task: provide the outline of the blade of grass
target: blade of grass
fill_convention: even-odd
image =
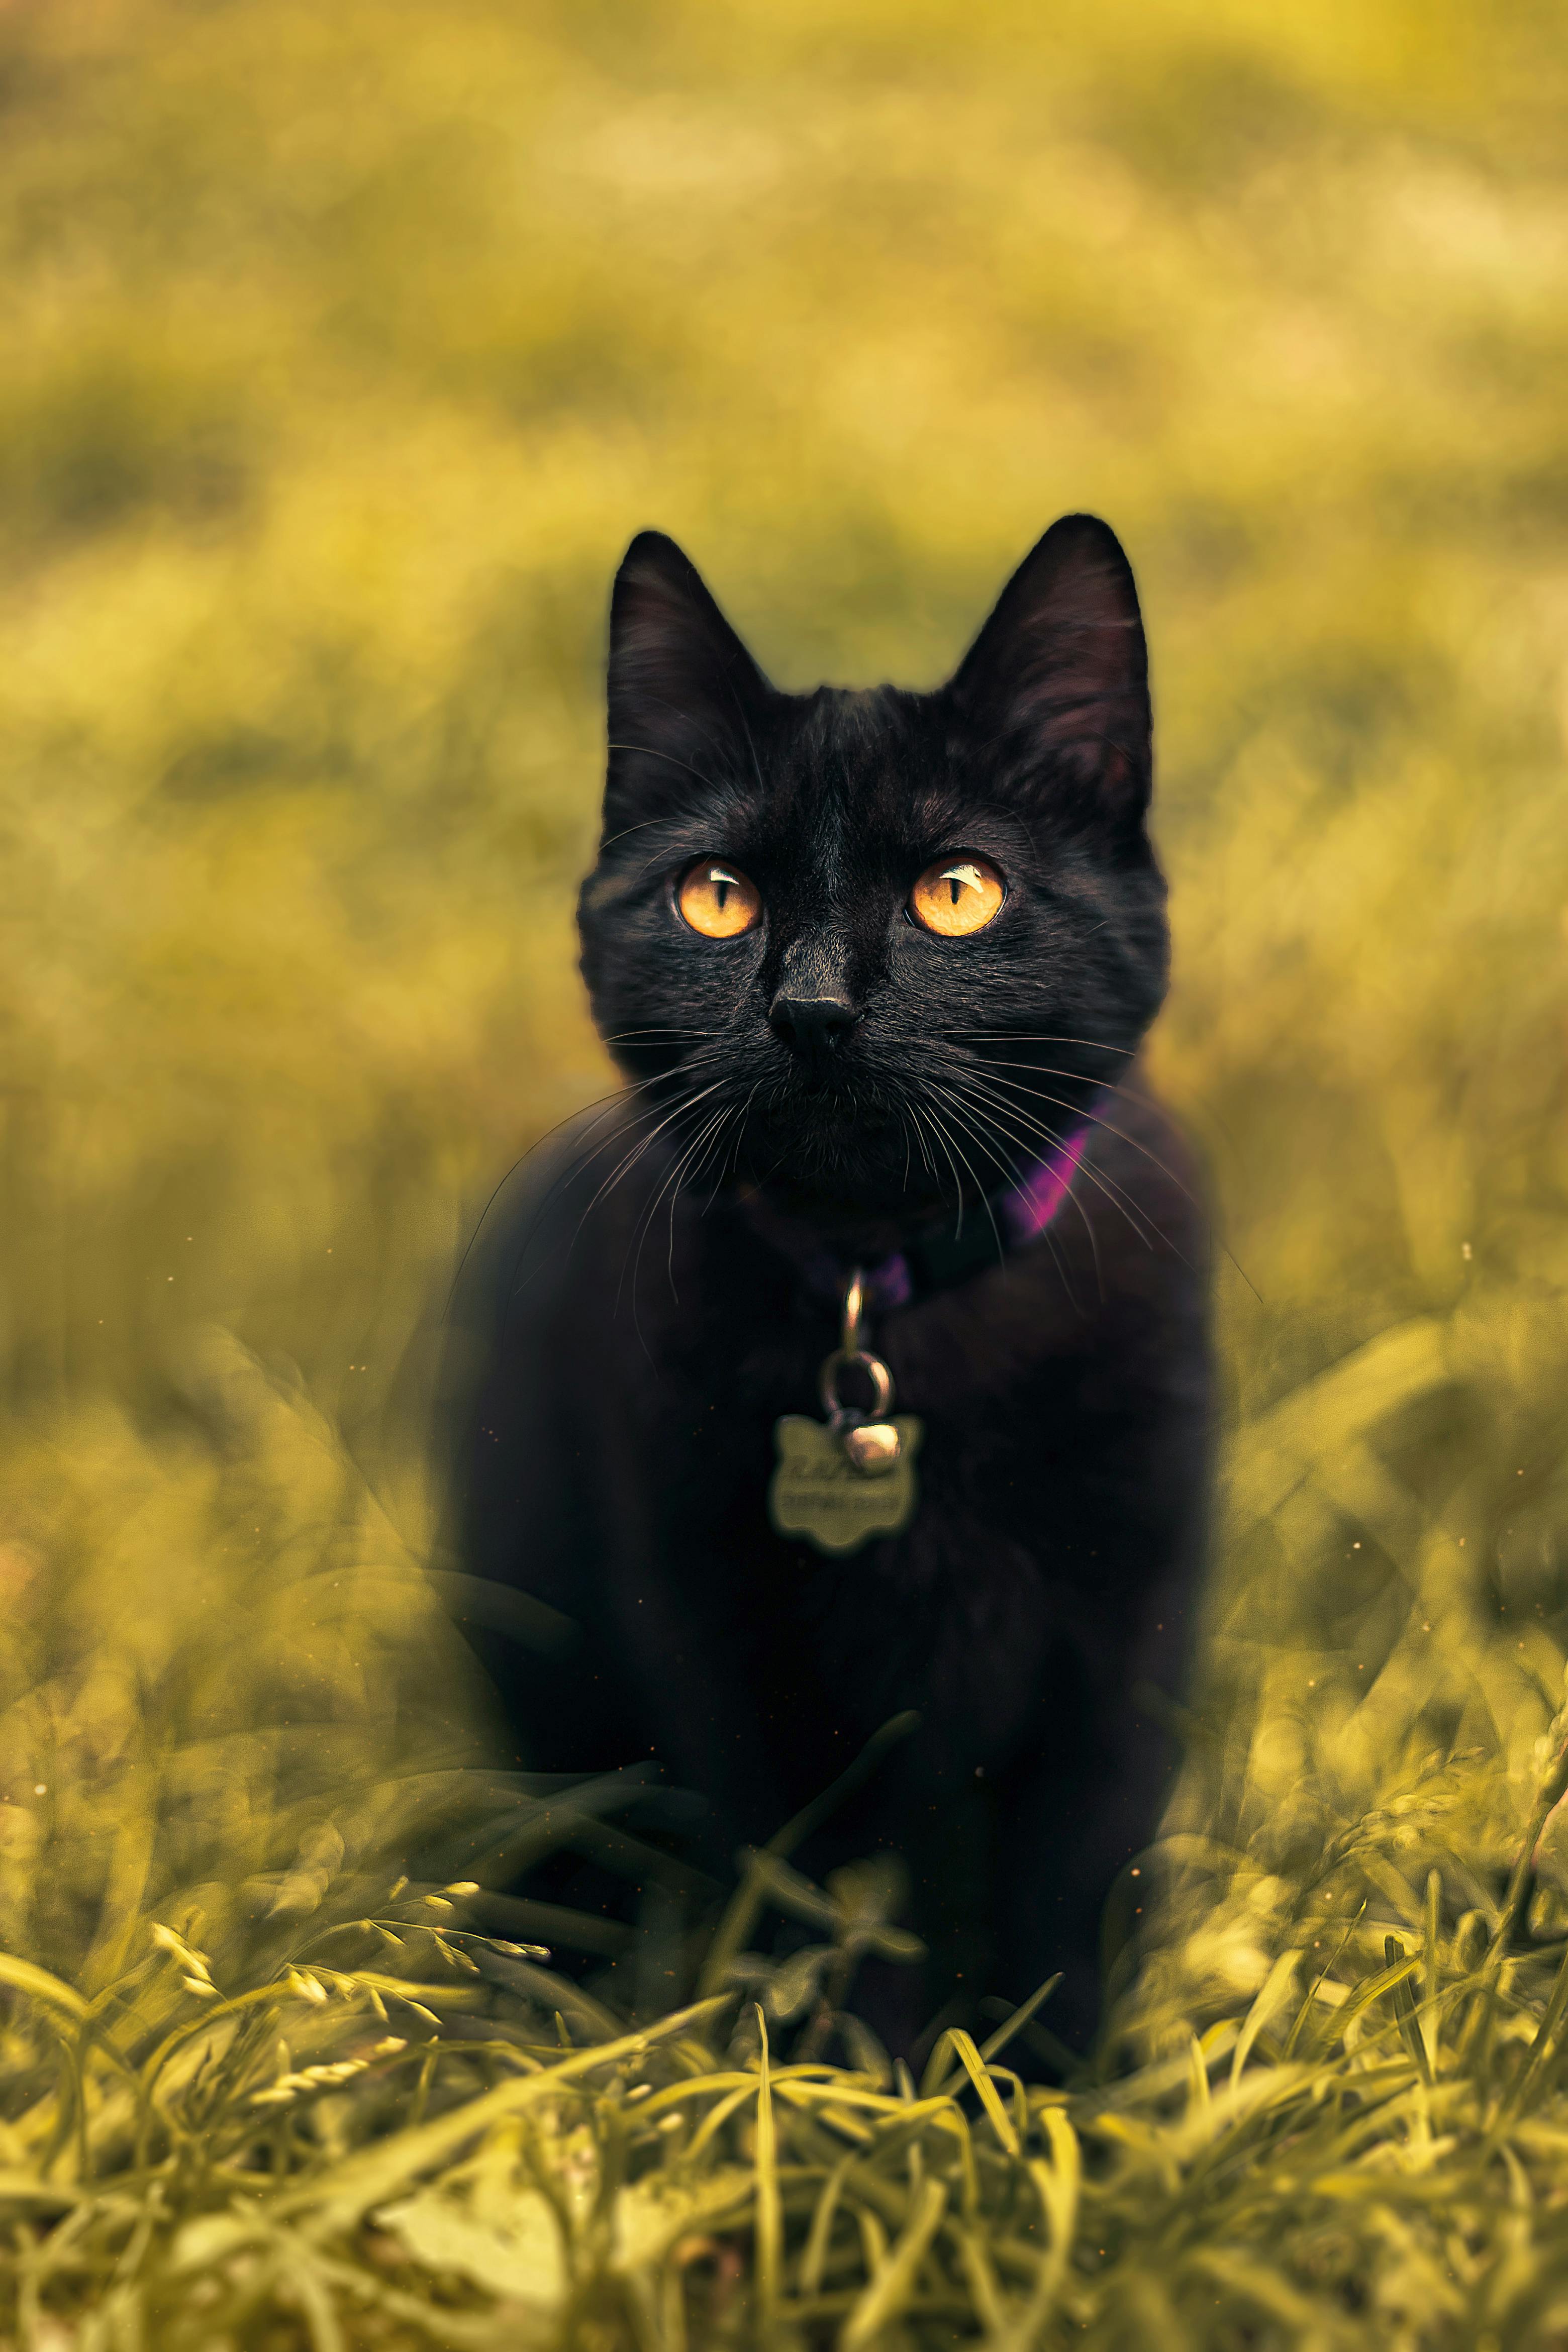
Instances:
[[[847,2174],[858,2158],[853,2150],[841,2158],[827,2178],[816,2201],[801,2260],[799,2277],[802,2296],[815,2296],[820,2290],[834,2222]]]
[[[1237,2084],[1260,2032],[1268,2025],[1287,1999],[1300,1962],[1300,1951],[1293,1948],[1280,1954],[1274,1962],[1246,2018],[1233,2054],[1230,2080],[1233,2089]]]
[[[1432,2073],[1409,1979],[1409,1972],[1402,1972],[1391,1986],[1389,1996],[1398,2024],[1401,2037],[1423,2082],[1431,2085]],[[1396,1937],[1388,1934],[1384,1939],[1385,1960],[1391,1968],[1405,1958]]]
[[[1331,2051],[1373,2004],[1391,1991],[1395,1984],[1404,1981],[1415,1972],[1421,1964],[1416,1958],[1406,1958],[1376,1973],[1363,1980],[1333,2017],[1325,2050]]]
[[[883,1724],[843,1772],[822,1793],[784,1826],[747,1864],[741,1883],[720,1921],[702,1968],[698,1989],[700,1997],[713,1996],[728,1983],[731,1966],[746,1945],[766,1903],[766,1860],[788,1856],[874,1769],[887,1752],[920,1727],[919,1712],[906,1710]]]
[[[1440,2019],[1437,2000],[1439,1990],[1438,1951],[1442,1881],[1438,1870],[1429,1870],[1424,1890],[1423,1922],[1423,1989],[1421,2030],[1430,2076],[1436,2078],[1440,2056]]]
[[[1004,2149],[1016,2158],[1020,2152],[1017,2135],[1005,2109],[990,2074],[969,2032],[960,2028],[951,2028],[942,2038],[959,2060],[979,2096],[984,2108]],[[934,2095],[922,2088],[922,2100]]]
[[[898,2314],[900,2306],[913,2287],[921,2263],[944,2215],[948,2194],[945,2183],[928,2179],[915,2200],[909,2222],[884,2257],[848,2315],[840,2336],[840,2352],[861,2352]]]
[[[1525,2063],[1508,2105],[1510,2113],[1520,2112],[1537,2086],[1549,2060],[1551,2047],[1568,2005],[1568,1952],[1559,1967],[1548,2004],[1535,2035],[1528,2049]]]
[[[761,2040],[755,2137],[755,2268],[759,2333],[765,2342],[772,2335],[777,2315],[783,2229],[766,2019],[759,2003],[755,2009]]]
[[[43,1968],[16,1956],[0,1953],[0,1983],[8,1984],[50,2009],[60,2010],[79,2021],[86,2020],[89,2005],[79,1992]]]
[[[987,2063],[1000,2053],[1016,2035],[1027,2025],[1062,1981],[1061,1972],[1058,1971],[1044,1981],[1027,2000],[1011,2013],[980,2046],[979,2056]]]
[[[1076,2230],[1082,2164],[1077,2137],[1069,2121],[1058,2109],[1046,2109],[1043,2120],[1051,2146],[1051,2160],[1030,2159],[1027,2169],[1037,2194],[1047,2230],[1047,2245],[1040,2255],[1034,2287],[1008,2326],[993,2339],[990,2352],[1036,2352],[1045,2324],[1064,2285]]]
[[[319,2228],[325,2233],[348,2227],[405,2181],[429,2168],[500,2119],[516,2115],[584,2074],[645,2053],[668,2037],[682,2032],[698,2018],[713,2015],[725,2005],[721,2000],[702,2001],[617,2041],[573,2053],[535,2074],[513,2079],[430,2121],[402,2131],[282,2194],[268,2208],[273,2217],[315,2209]]]

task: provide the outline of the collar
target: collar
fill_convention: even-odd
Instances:
[[[995,1265],[1044,1234],[1067,1202],[1090,1133],[1087,1124],[1047,1154],[1028,1165],[1020,1179],[990,1199],[989,1213],[966,1220],[957,1232],[940,1227],[912,1240],[902,1248],[861,1269],[868,1307],[879,1314],[889,1313]],[[763,1238],[790,1260],[812,1293],[826,1300],[839,1300],[854,1265],[830,1248],[812,1227],[773,1207],[759,1193],[748,1193],[741,1200],[744,1215]]]

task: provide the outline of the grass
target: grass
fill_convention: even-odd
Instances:
[[[1098,2064],[1049,2092],[1009,2070],[1009,2046],[1049,2017],[1004,2012],[985,2046],[945,2035],[917,2084],[852,2028],[847,2063],[824,2063],[825,2032],[864,1950],[899,1951],[868,1873],[813,1889],[777,1850],[754,1857],[723,1919],[678,1955],[693,2001],[673,2012],[637,1993],[658,1921],[587,1990],[551,1968],[542,1906],[484,1891],[559,1841],[605,1840],[628,1776],[563,1792],[463,1760],[452,1725],[396,1712],[395,1678],[437,1630],[418,1568],[309,1401],[227,1342],[210,1338],[186,1368],[184,1395],[207,1440],[158,1471],[126,1433],[118,1485],[100,1429],[76,1535],[102,1583],[75,1595],[81,1648],[48,1679],[18,1682],[3,1726],[10,1774],[52,1773],[7,1814],[5,2119],[0,2137],[6,2325],[26,2345],[876,2345],[1552,2346],[1568,2333],[1562,2220],[1568,2156],[1568,1857],[1556,1831],[1568,1770],[1568,1707],[1552,1718],[1511,1780],[1495,1747],[1437,1746],[1373,1809],[1332,1818],[1321,1777],[1290,1810],[1256,1772],[1237,1810],[1259,1814],[1244,1846],[1178,1824],[1143,1868],[1164,1887],[1142,1974]],[[1453,1332],[1401,1329],[1328,1377],[1340,1397],[1293,1398],[1236,1449],[1231,1521],[1279,1515],[1280,1490],[1355,1472],[1363,1440],[1311,1458],[1301,1432],[1400,1409],[1452,1360]],[[130,1639],[105,1591],[135,1569],[139,1517],[221,1579],[224,1555],[249,1536],[247,1719],[222,1723],[236,1630],[200,1605],[129,1671]],[[784,1964],[746,1950],[772,1907],[815,1938]],[[299,1712],[263,1728],[256,1696],[270,1685]],[[303,1658],[321,1677],[315,1719],[300,1708]]]
[[[1117,0],[1097,10],[542,5],[19,0],[0,10],[0,1213],[7,1235],[0,1528],[0,2330],[30,2347],[804,2344],[1553,2349],[1568,2340],[1563,2234],[1568,1834],[1556,1815],[1568,1642],[1568,1161],[1563,1142],[1564,334],[1563,38],[1552,10]],[[571,895],[595,820],[599,630],[610,568],[635,527],[674,530],[781,681],[940,675],[1037,530],[1075,506],[1107,512],[1138,565],[1154,648],[1177,974],[1155,1065],[1207,1153],[1226,1247],[1217,1292],[1229,1434],[1208,1643],[1166,1835],[1115,1899],[1140,1960],[1100,2063],[1058,2095],[1017,2084],[1007,2044],[944,2046],[916,2084],[827,2021],[868,1941],[897,1942],[869,1876],[813,1890],[776,1854],[751,1864],[732,1910],[674,1948],[657,1902],[628,1945],[530,1898],[526,1862],[563,1837],[636,1870],[626,1775],[573,1797],[499,1772],[488,1701],[446,1624],[419,1436],[443,1281],[498,1172],[607,1080],[572,972]],[[791,1975],[747,1949],[771,1905],[813,1939]],[[587,1953],[586,1990],[540,1951]]]

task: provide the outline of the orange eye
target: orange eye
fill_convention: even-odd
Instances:
[[[691,928],[704,937],[716,940],[735,937],[754,928],[762,917],[762,899],[755,887],[738,868],[720,860],[701,859],[688,870],[680,884],[677,901],[682,917]]]
[[[929,931],[946,938],[973,934],[989,924],[999,911],[1007,891],[1002,874],[984,857],[963,856],[933,864],[921,876],[910,896],[910,911],[917,922]]]

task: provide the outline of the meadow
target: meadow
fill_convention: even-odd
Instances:
[[[36,2352],[331,2352],[389,2347],[1189,2347],[1191,2352],[1560,2352],[1568,2339],[1568,1093],[1563,1057],[1568,940],[1568,37],[1545,0],[1104,0],[1097,8],[815,0],[0,0],[0,2341]],[[564,1803],[506,1769],[492,1708],[447,1622],[424,1423],[445,1283],[498,1177],[611,1078],[580,1001],[571,906],[596,824],[604,604],[620,549],[645,524],[680,539],[779,684],[942,677],[1013,562],[1059,511],[1110,519],[1138,570],[1152,643],[1176,975],[1152,1066],[1205,1155],[1219,1228],[1225,1486],[1205,1663],[1131,1979],[1098,2063],[1050,2091],[1007,2068],[1050,2010],[936,2046],[922,2079],[821,2061],[815,1998],[889,1936],[870,1879],[809,1887],[778,1850],[751,1859],[720,1922],[679,1955],[682,2007],[630,1940],[531,1900],[524,1866],[563,1838],[640,1868],[616,1774]],[[816,1976],[748,1955],[770,1908],[816,1935]]]

